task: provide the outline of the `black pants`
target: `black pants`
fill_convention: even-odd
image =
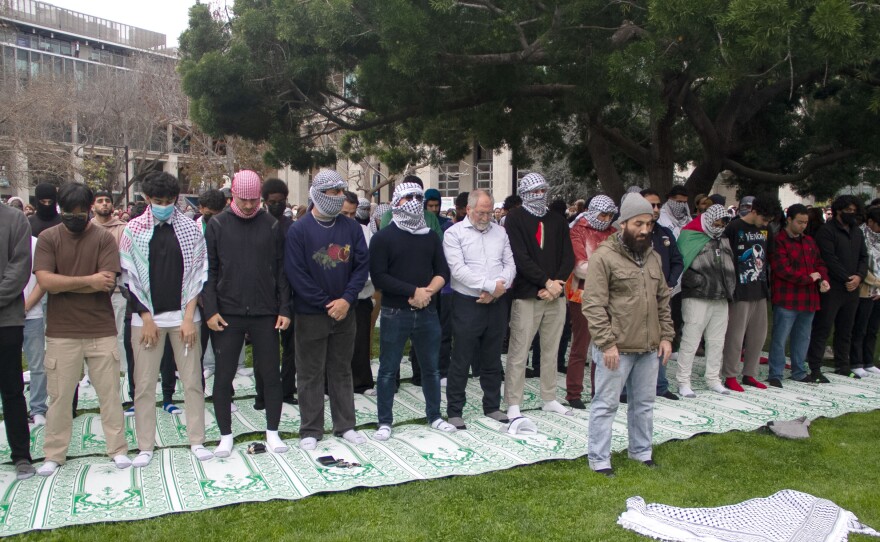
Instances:
[[[175,375],[176,363],[170,340],[167,336],[160,366],[161,384],[164,404],[173,402],[173,396],[176,384],[176,377]],[[134,375],[133,376],[135,361],[131,344],[131,319],[125,321],[124,334],[130,399],[134,401],[135,390]]]
[[[232,383],[237,370],[239,356],[245,340],[245,333],[250,336],[253,352],[254,372],[261,376],[268,431],[276,431],[280,420],[282,397],[279,364],[279,335],[275,327],[277,316],[242,316],[230,315],[223,318],[229,325],[221,332],[215,332],[212,337],[216,363],[213,397],[216,418],[221,435],[231,435],[231,397]]]
[[[283,401],[292,402],[296,391],[296,375],[294,333],[294,316],[291,314],[291,322],[287,329],[279,331],[282,349],[281,360],[281,371],[280,369],[282,394]],[[255,405],[264,405],[262,377],[256,370],[254,374],[256,392]]]
[[[461,417],[466,398],[465,390],[468,379],[468,372],[475,363],[480,367],[479,377],[483,395],[482,406],[485,414],[500,410],[500,391],[504,376],[500,355],[506,327],[507,302],[505,298],[494,303],[486,304],[475,303],[478,298],[452,293],[452,323],[455,336],[447,382],[447,413],[449,417]]]
[[[859,302],[858,290],[849,293],[841,286],[832,286],[831,291],[820,295],[821,308],[816,314],[813,320],[810,343],[807,355],[807,360],[811,371],[816,372],[820,370],[827,340],[833,326],[834,332],[833,348],[836,370],[840,372],[848,372],[850,368],[850,354],[852,333]]]
[[[12,462],[24,459],[31,462],[27,403],[24,396],[24,384],[22,374],[22,353],[24,326],[19,326],[0,327],[0,398],[2,402],[3,414],[7,439],[11,452]]]
[[[670,298],[670,309],[675,335],[674,342],[676,346],[680,344],[682,327],[683,326],[682,303],[682,297],[680,293]]]
[[[367,390],[376,387],[371,368],[371,354],[370,349],[372,328],[371,323],[371,317],[373,309],[372,297],[367,299],[359,299],[355,307],[356,334],[351,362],[353,389],[354,393],[363,393]]]
[[[855,320],[850,351],[850,363],[853,368],[866,368],[873,367],[875,363],[875,349],[880,321],[880,301],[875,301],[870,298],[860,298]]]

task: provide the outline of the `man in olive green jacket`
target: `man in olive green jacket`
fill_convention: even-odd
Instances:
[[[625,196],[617,225],[619,233],[607,238],[592,255],[585,281],[585,290],[591,294],[582,301],[582,310],[587,319],[593,342],[593,359],[596,364],[594,398],[591,405],[588,441],[588,458],[591,469],[608,476],[613,476],[610,459],[612,426],[623,385],[627,385],[629,399],[628,417],[629,457],[652,467],[656,466],[652,459],[653,410],[659,359],[665,365],[672,350],[671,343],[674,333],[669,304],[669,290],[664,277],[660,256],[651,249],[653,218],[652,206],[641,195],[634,193]]]

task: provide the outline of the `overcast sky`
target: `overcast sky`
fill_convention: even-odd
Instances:
[[[122,23],[166,34],[168,46],[176,46],[178,37],[188,24],[188,10],[191,5],[195,4],[195,0],[43,0],[50,4]]]

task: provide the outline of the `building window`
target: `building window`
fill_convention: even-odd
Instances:
[[[459,191],[459,184],[460,172],[458,163],[452,164],[444,164],[440,166],[439,184],[438,188],[442,197],[454,197],[458,195]]]

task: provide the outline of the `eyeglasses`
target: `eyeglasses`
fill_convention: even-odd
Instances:
[[[72,213],[62,212],[61,217],[68,220],[77,218],[88,219],[89,214],[87,212],[77,213]]]
[[[419,194],[411,194],[402,197],[401,200],[414,200],[420,203],[424,202],[424,196]]]
[[[659,203],[652,203],[651,205],[653,209],[658,209],[662,208],[662,205]]]

